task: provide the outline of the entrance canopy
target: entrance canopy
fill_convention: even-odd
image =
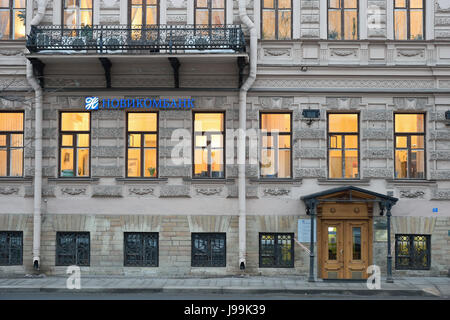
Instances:
[[[309,215],[312,208],[323,202],[375,202],[379,203],[382,215],[385,208],[387,207],[391,208],[398,200],[398,198],[393,197],[371,191],[353,186],[346,186],[334,188],[304,196],[300,198],[306,205],[307,213]]]

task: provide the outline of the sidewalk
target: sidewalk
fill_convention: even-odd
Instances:
[[[79,292],[140,293],[151,292],[182,293],[214,293],[241,294],[278,293],[311,295],[315,294],[354,295],[371,296],[375,295],[384,296],[418,296],[442,298],[450,299],[450,277],[409,277],[394,279],[394,283],[388,283],[382,278],[380,290],[371,290],[367,288],[366,282],[333,282],[318,280],[312,283],[307,281],[306,277],[283,276],[277,277],[247,276],[219,277],[175,278],[159,278],[128,276],[81,276],[81,289],[67,290],[66,284],[68,277],[46,276],[20,276],[5,278],[0,278],[0,295],[16,292]]]

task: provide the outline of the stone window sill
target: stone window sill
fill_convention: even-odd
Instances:
[[[183,181],[193,184],[227,184],[234,183],[235,181],[235,179],[230,178],[226,179],[222,179],[206,178],[183,178]]]
[[[158,184],[156,183],[167,182],[168,180],[168,178],[135,178],[129,177],[127,178],[116,178],[116,181],[126,183],[143,183],[147,184],[152,183]]]
[[[366,185],[370,185],[370,179],[361,179],[357,180],[353,179],[318,179],[318,184],[321,185]]]
[[[24,177],[0,177],[0,183],[5,182],[5,183],[16,182],[29,182],[33,181],[33,177],[31,176],[28,176]]]
[[[80,182],[78,183],[94,182],[98,182],[100,178],[96,177],[90,177],[92,178],[84,177],[59,177],[57,178],[48,178],[49,183],[50,182],[63,183],[71,182],[69,183],[75,183]]]
[[[251,183],[268,184],[272,183],[277,184],[300,184],[302,183],[302,179],[300,178],[255,178],[249,180]]]
[[[419,186],[424,185],[432,185],[436,184],[436,180],[419,180],[409,179],[411,180],[403,179],[389,179],[388,178],[387,183],[395,185],[415,185]]]

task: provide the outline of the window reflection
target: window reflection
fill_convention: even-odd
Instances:
[[[225,0],[195,0],[195,25],[226,25],[225,4]]]
[[[0,0],[0,40],[20,40],[25,39],[25,30],[26,0]]]
[[[394,31],[396,40],[424,40],[424,0],[395,0],[394,7]]]
[[[358,9],[358,0],[328,0],[328,39],[333,40],[357,40],[359,35]]]
[[[279,40],[286,40],[292,38],[292,0],[264,0],[262,3],[262,38],[268,40],[278,39]]]
[[[64,0],[63,13],[63,25],[76,27],[91,26],[93,25],[93,0]]]
[[[337,228],[335,227],[328,227],[328,260],[337,260]]]
[[[23,176],[23,136],[24,114],[21,112],[0,112],[0,176],[10,176],[14,177]]]

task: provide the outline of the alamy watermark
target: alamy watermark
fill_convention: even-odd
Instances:
[[[80,267],[75,265],[72,265],[67,268],[66,273],[66,274],[70,275],[66,281],[66,288],[71,290],[74,289],[81,289],[81,276]]]

